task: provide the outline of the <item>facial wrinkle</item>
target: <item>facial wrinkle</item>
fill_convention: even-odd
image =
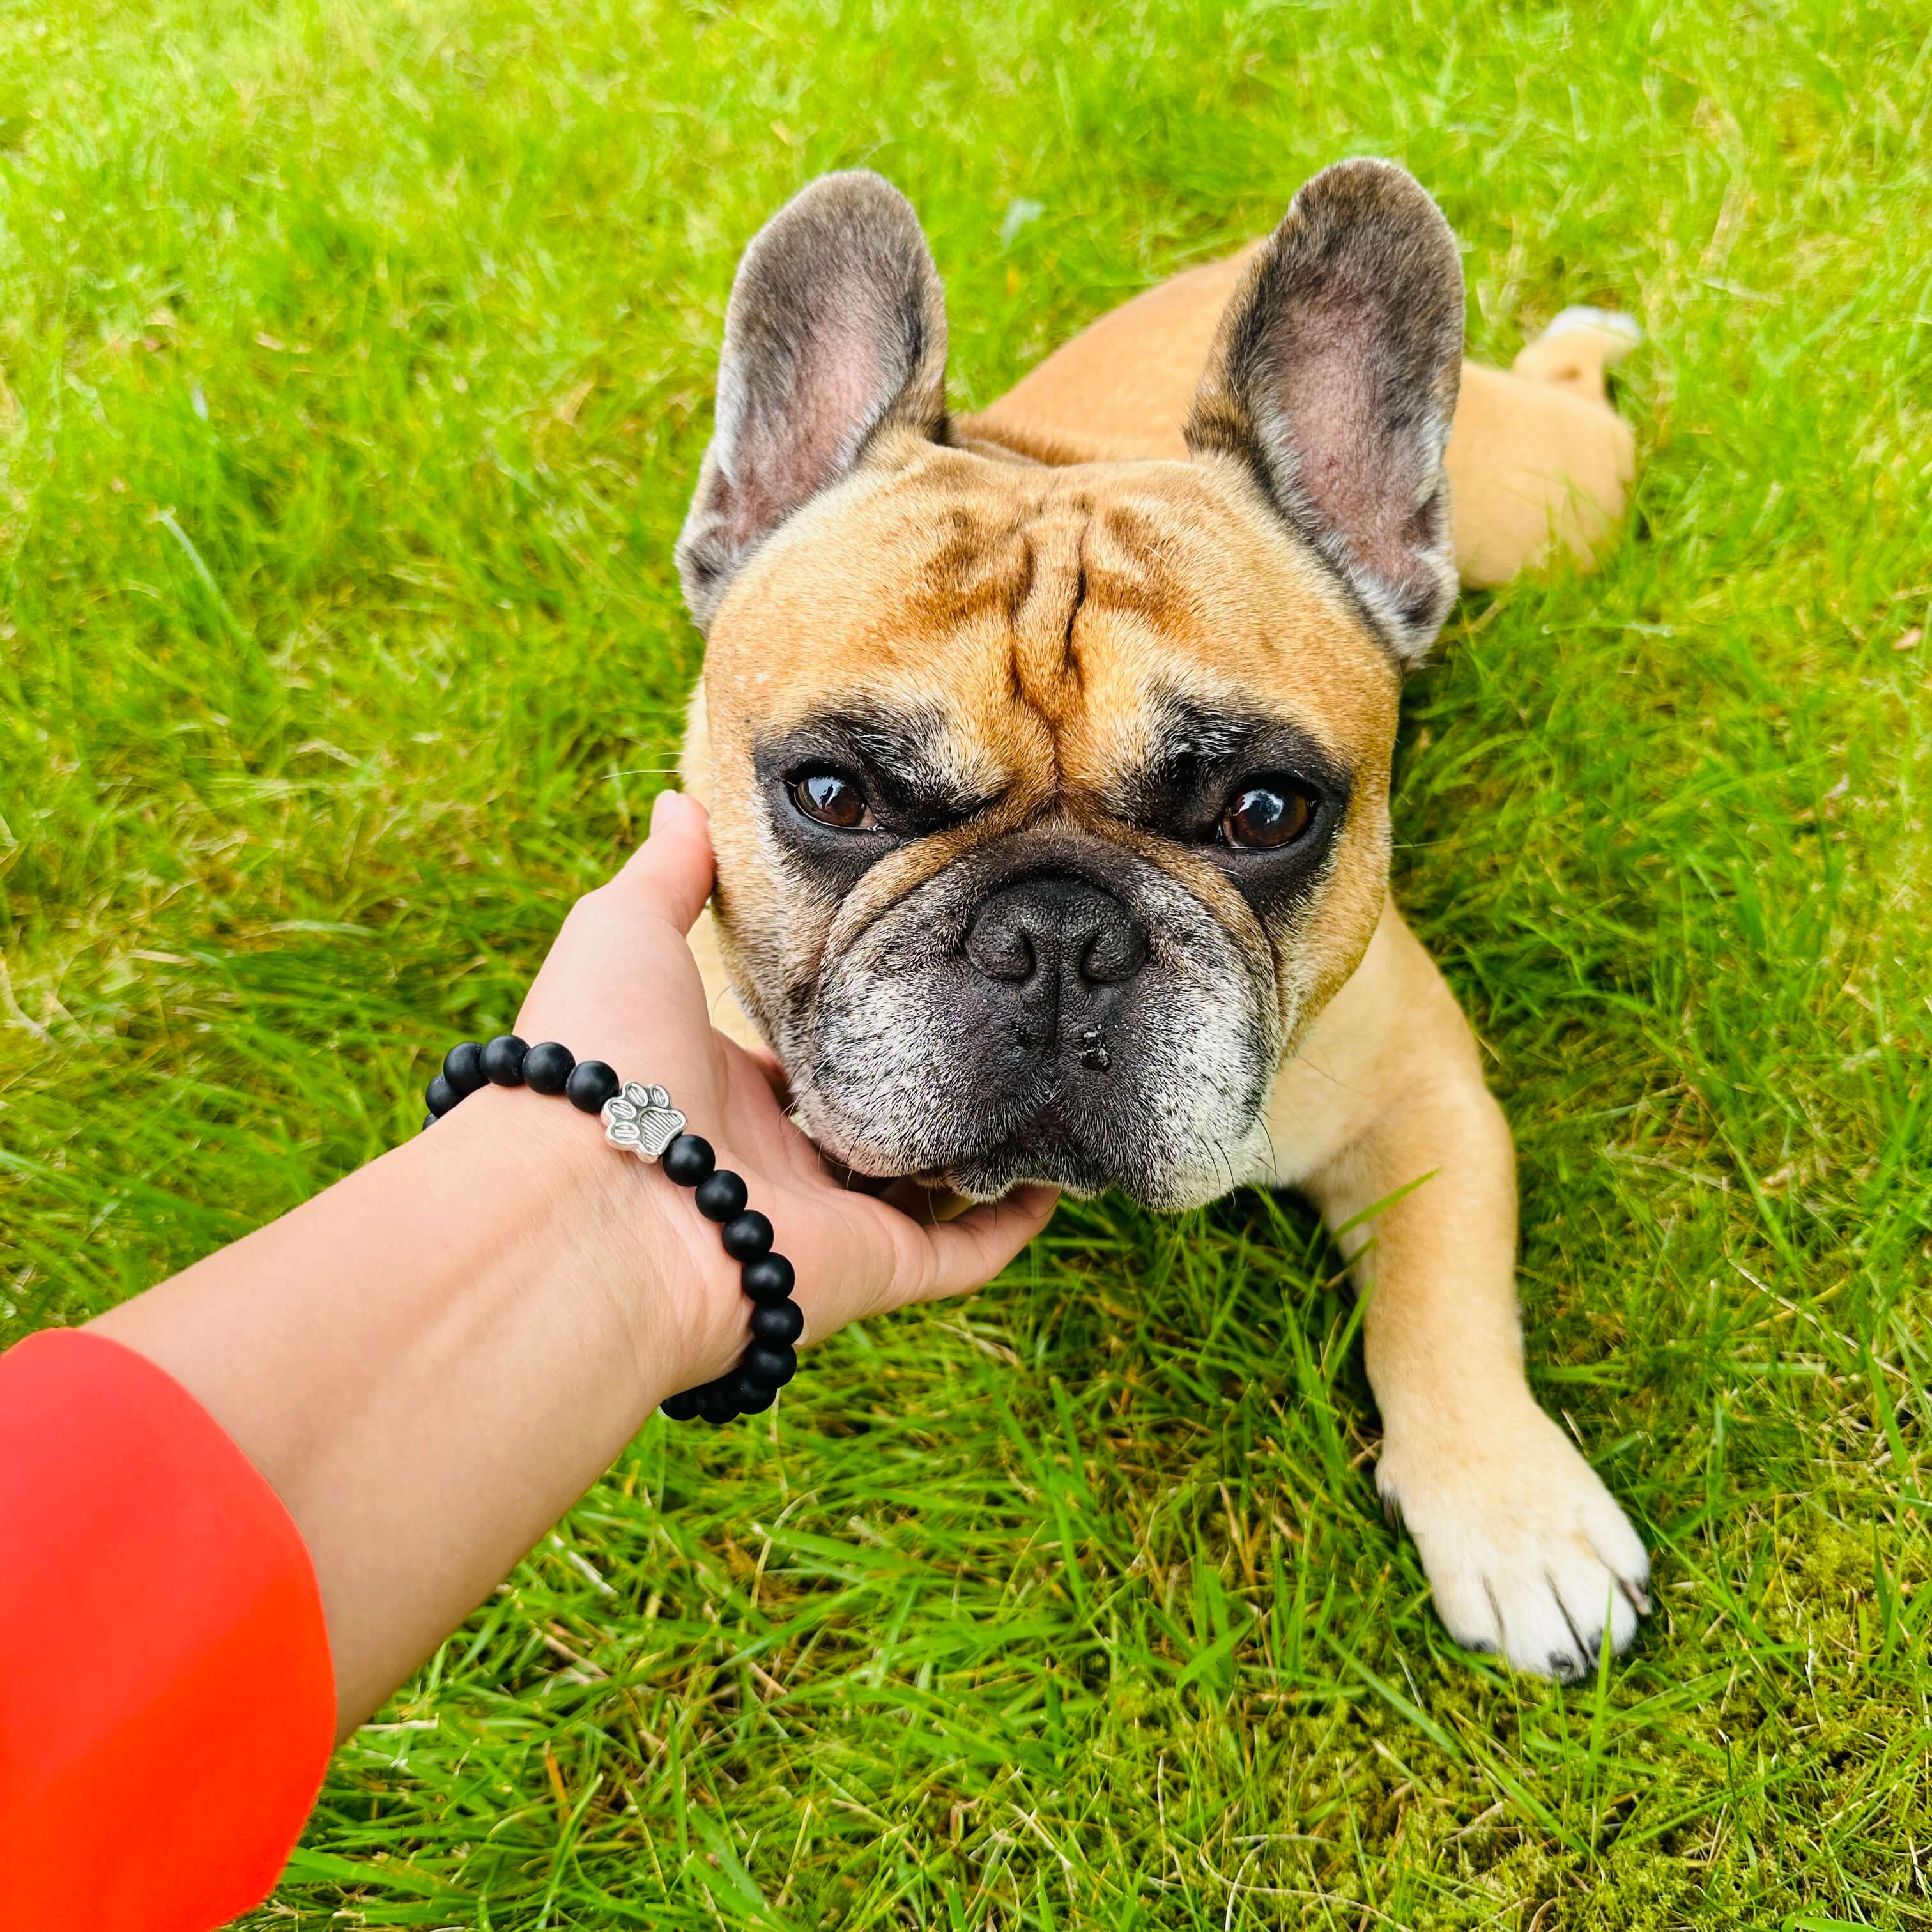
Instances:
[[[1060,734],[1072,722],[1083,700],[1084,677],[1079,657],[1078,626],[1090,586],[1085,546],[1091,519],[1090,506],[1084,500],[1043,506],[1024,535],[1032,562],[1028,596],[1013,613],[1012,680],[1015,701],[1035,712],[1054,744],[1054,789],[1061,784],[1058,744]]]

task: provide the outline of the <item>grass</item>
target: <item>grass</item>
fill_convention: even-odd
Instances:
[[[1334,1253],[1302,1210],[1249,1196],[1172,1221],[1113,1202],[1072,1210],[985,1297],[846,1334],[760,1426],[700,1438],[654,1422],[549,1542],[339,1758],[265,1927],[1576,1928],[1932,1925],[1932,1473],[1928,1379],[1932,496],[1932,41],[1924,11],[1860,0],[1434,8],[1136,0],[1114,8],[526,1],[46,4],[0,16],[0,1340],[93,1312],[286,1208],[406,1133],[440,1044],[506,1023],[564,907],[637,839],[700,658],[670,571],[736,251],[766,212],[821,170],[869,162],[914,195],[951,292],[956,394],[984,402],[1064,332],[1146,282],[1268,226],[1306,172],[1349,152],[1396,154],[1438,192],[1466,247],[1474,349],[1502,359],[1565,302],[1612,300],[1650,330],[1624,391],[1644,449],[1640,515],[1610,567],[1465,603],[1408,698],[1399,772],[1397,890],[1475,1018],[1522,1148],[1526,1317],[1536,1388],[1583,1440],[1656,1551],[1658,1609],[1630,1660],[1565,1690],[1456,1654],[1432,1618],[1417,1561],[1373,1507],[1373,1423]]]

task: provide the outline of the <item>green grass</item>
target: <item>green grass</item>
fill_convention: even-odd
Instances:
[[[1932,1926],[1932,1444],[1929,1445],[1932,607],[1932,19],[1897,4],[1643,0],[1612,8],[1214,5],[618,7],[610,0],[75,8],[52,1],[0,17],[0,1339],[87,1316],[289,1206],[407,1132],[440,1044],[505,1024],[566,904],[636,841],[700,658],[670,570],[736,250],[768,211],[823,169],[878,165],[919,203],[951,293],[956,395],[984,402],[1062,333],[1149,280],[1269,225],[1306,172],[1355,151],[1402,158],[1438,194],[1466,247],[1474,350],[1502,359],[1566,302],[1614,301],[1650,329],[1624,392],[1645,453],[1639,517],[1609,568],[1464,604],[1408,698],[1400,767],[1398,891],[1473,1015],[1522,1148],[1526,1315],[1535,1388],[1583,1440],[1656,1551],[1656,1612],[1628,1660],[1565,1690],[1455,1654],[1372,1494],[1374,1424],[1334,1253],[1304,1213],[1249,1196],[1172,1221],[1113,1202],[1073,1209],[984,1298],[848,1332],[760,1424],[707,1438],[653,1423],[559,1533],[338,1760],[266,1927],[1517,1928]]]

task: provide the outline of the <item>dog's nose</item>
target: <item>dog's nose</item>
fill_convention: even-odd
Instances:
[[[1148,934],[1118,898],[1089,883],[1073,878],[1048,877],[1023,880],[988,896],[976,913],[964,944],[968,958],[985,977],[1016,989],[1064,986],[1067,992],[1119,985],[1138,974],[1148,957]]]

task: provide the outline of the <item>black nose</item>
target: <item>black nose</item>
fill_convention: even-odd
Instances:
[[[1148,956],[1147,933],[1114,896],[1082,880],[1048,877],[1024,880],[988,896],[976,913],[964,944],[968,958],[986,978],[1018,989],[1064,986],[1070,992],[1124,983],[1140,970]]]

